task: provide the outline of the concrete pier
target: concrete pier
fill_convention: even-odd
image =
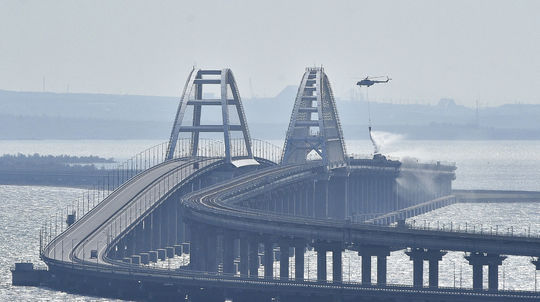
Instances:
[[[507,257],[494,254],[490,254],[478,252],[473,252],[465,257],[473,267],[473,289],[478,290],[483,290],[483,266],[488,265],[488,289],[491,291],[498,291],[498,268]]]
[[[273,276],[273,264],[274,260],[273,249],[273,245],[272,241],[268,240],[267,239],[264,243],[264,277],[267,278],[272,278]]]
[[[387,247],[381,246],[359,245],[355,247],[358,252],[358,255],[362,257],[362,263],[362,285],[371,285],[372,283],[371,277],[372,273],[371,258],[373,256],[377,257],[377,285],[386,285],[387,276],[387,258],[390,254],[390,249]]]
[[[288,239],[281,239],[279,244],[280,250],[280,279],[283,280],[288,280],[289,278],[289,250],[290,244]]]
[[[446,252],[438,250],[427,249],[419,248],[412,248],[405,253],[410,257],[413,262],[413,286],[419,288],[423,287],[423,271],[424,261],[428,261],[429,267],[429,288],[436,288],[439,286],[438,282],[439,278],[439,262],[446,253]]]
[[[315,249],[317,256],[317,281],[326,282],[327,280],[327,266],[326,253],[328,249],[326,245],[327,244],[317,244],[316,246],[315,244]]]

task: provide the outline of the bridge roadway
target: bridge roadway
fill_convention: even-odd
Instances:
[[[173,271],[127,264],[106,257],[109,243],[129,231],[130,224],[143,216],[165,198],[170,191],[206,168],[211,169],[212,165],[219,165],[220,160],[204,158],[184,158],[161,164],[141,173],[124,184],[112,193],[98,205],[50,243],[43,251],[42,258],[55,272],[74,270],[87,276],[96,276],[102,280],[120,279],[151,283],[174,284],[181,286],[225,288],[278,293],[297,298],[304,296],[313,301],[313,295],[322,294],[327,296],[336,294],[352,297],[360,295],[368,297],[410,297],[446,299],[450,298],[454,301],[468,301],[473,298],[483,301],[533,301],[538,299],[538,294],[527,292],[503,292],[495,293],[467,290],[414,288],[407,286],[373,286],[344,282],[336,283],[247,277],[192,271],[182,269]],[[324,240],[346,240],[350,242],[389,244],[397,248],[410,246],[411,241],[421,246],[463,250],[478,249],[493,251],[506,254],[540,255],[540,240],[524,238],[500,238],[468,234],[450,233],[361,225],[353,225],[336,221],[274,214],[246,208],[239,205],[240,200],[266,190],[315,176],[321,168],[319,164],[282,166],[263,169],[190,194],[182,200],[192,219],[229,228],[265,234],[283,234],[291,237],[300,236]],[[159,195],[151,204],[143,197],[152,192]],[[91,257],[91,249],[97,250],[97,258]],[[200,168],[194,169],[194,162],[199,162]],[[496,239],[504,239],[506,244],[501,244]]]
[[[241,201],[254,195],[270,190],[274,187],[296,182],[304,178],[312,177],[316,172],[317,166],[296,166],[292,165],[270,168],[237,178],[218,185],[194,192],[185,197],[183,205],[191,211],[188,215],[192,218],[210,225],[243,231],[247,230],[256,233],[295,238],[293,237],[332,242],[347,242],[355,244],[381,246],[389,246],[396,250],[416,247],[420,248],[444,250],[474,252],[482,252],[490,254],[530,256],[536,257],[540,255],[540,238],[459,232],[453,232],[411,228],[407,227],[391,227],[367,224],[351,223],[338,220],[295,216],[252,209],[240,205]]]
[[[193,175],[196,170],[193,164],[199,162],[199,170],[208,165],[217,163],[221,159],[201,158],[183,158],[163,163],[142,172],[125,183],[114,191],[95,207],[47,245],[44,250],[42,256],[46,262],[50,260],[86,263],[84,262],[97,263],[103,265],[113,264],[105,259],[105,252],[112,239],[127,231],[132,223],[141,217],[147,210],[155,205],[160,199],[145,198],[149,195],[156,196],[162,196],[170,190]],[[92,255],[91,250],[97,250],[96,255]]]

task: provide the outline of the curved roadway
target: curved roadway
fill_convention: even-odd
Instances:
[[[220,159],[184,158],[161,164],[141,173],[118,188],[98,205],[50,243],[43,251],[42,257],[50,266],[71,267],[84,270],[89,274],[113,274],[117,277],[123,274],[128,278],[153,282],[177,282],[181,284],[200,286],[215,286],[216,282],[221,286],[226,285],[232,288],[248,288],[260,290],[263,285],[275,291],[277,286],[285,292],[294,293],[301,291],[308,293],[346,293],[353,296],[359,294],[373,295],[432,296],[441,297],[446,296],[465,298],[481,297],[486,301],[538,300],[538,294],[527,292],[491,293],[449,289],[416,289],[405,286],[370,287],[356,283],[333,283],[306,281],[286,281],[270,279],[251,278],[182,270],[173,271],[122,264],[105,258],[108,243],[129,230],[130,224],[141,217],[159,203],[168,193],[197,172],[192,164],[199,161],[200,169],[220,163]],[[239,206],[239,202],[266,190],[310,178],[319,172],[320,164],[298,165],[280,166],[259,170],[195,192],[183,198],[183,204],[191,218],[207,223],[222,225],[226,223],[228,227],[262,233],[332,240],[344,240],[350,242],[366,242],[375,241],[381,244],[381,238],[388,237],[393,246],[401,246],[413,238],[417,244],[427,243],[439,236],[446,236],[436,244],[481,241],[476,247],[493,248],[501,238],[486,238],[479,235],[393,228],[376,226],[356,225],[330,220],[325,220],[264,212]],[[540,255],[540,239],[504,237],[511,244],[525,244],[527,254]],[[145,197],[157,193],[157,198],[150,199]],[[97,253],[96,258],[91,256],[93,248]]]
[[[154,206],[168,192],[189,177],[196,171],[193,164],[199,162],[199,169],[219,161],[219,159],[199,158],[183,158],[163,163],[149,169],[132,178],[118,188],[91,210],[49,243],[45,248],[42,255],[45,261],[49,260],[66,262],[89,262],[104,265],[112,264],[105,260],[105,252],[109,243],[115,238],[127,230],[132,223],[144,215],[146,211]]]
[[[190,215],[203,222],[211,225],[222,226],[238,230],[250,230],[250,232],[283,236],[316,239],[339,242],[344,241],[378,246],[382,245],[400,249],[409,247],[474,252],[484,252],[505,255],[540,256],[540,238],[534,237],[525,237],[431,230],[425,229],[401,228],[368,224],[352,224],[347,221],[294,216],[281,213],[274,213],[240,206],[241,202],[252,196],[271,190],[273,186],[278,186],[295,182],[315,176],[317,166],[301,165],[290,165],[270,168],[248,175],[239,177],[212,187],[206,188],[187,195],[184,199],[183,205],[190,211]]]

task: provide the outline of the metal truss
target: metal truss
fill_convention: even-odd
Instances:
[[[201,132],[206,132],[223,133],[223,140],[225,147],[224,154],[226,162],[236,164],[240,162],[252,164],[256,164],[253,157],[251,140],[244,111],[236,83],[233,75],[231,69],[211,70],[193,69],[185,85],[171,133],[166,155],[166,159],[172,159],[174,154],[178,138],[180,133],[191,133],[191,139],[190,150],[191,156],[197,156],[199,151],[199,137]],[[222,113],[222,125],[201,125],[201,116],[202,108],[207,106],[220,106]],[[209,99],[203,98],[203,88],[209,85],[220,85],[220,98]],[[186,109],[191,106],[193,113],[191,125],[185,125],[182,123],[185,117]],[[232,105],[236,111],[239,119],[239,124],[231,124],[229,107]],[[231,140],[231,133],[240,132],[243,137],[239,140]]]
[[[281,164],[303,163],[310,159],[313,151],[320,157],[325,165],[330,169],[344,167],[346,164],[346,150],[340,123],[332,90],[327,76],[322,67],[318,68],[307,68],[303,76],[297,95],[287,133]]]

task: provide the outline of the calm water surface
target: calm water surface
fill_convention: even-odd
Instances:
[[[455,162],[458,167],[454,188],[468,188],[526,190],[540,190],[540,141],[408,141],[388,135],[382,144],[383,153],[399,158],[412,157],[425,161],[437,160]],[[39,226],[82,194],[82,189],[32,186],[0,186],[0,232],[1,268],[0,300],[27,301],[108,301],[103,299],[73,295],[41,288],[27,287],[12,287],[9,268],[15,261],[28,260],[38,264]],[[514,233],[538,235],[540,231],[540,203],[516,203],[494,204],[457,204],[422,215],[408,221],[417,225],[443,226],[464,227],[466,223],[471,228],[504,232],[513,227]],[[146,148],[160,143],[160,141],[138,141],[0,141],[0,153],[27,153],[85,155],[95,155],[123,160]],[[499,270],[500,288],[511,289],[534,290],[535,270],[528,257],[509,257]],[[472,271],[460,252],[449,252],[440,264],[440,286],[472,287]],[[402,250],[392,253],[388,260],[388,283],[412,284],[412,264]],[[351,252],[345,252],[343,258],[344,280],[360,280],[361,258]],[[349,153],[368,155],[372,150],[369,141],[348,141],[347,146]],[[309,251],[306,257],[306,276],[316,278],[316,254]],[[187,261],[181,257],[157,265],[174,267]],[[331,262],[331,252],[328,256],[329,273]],[[275,269],[279,273],[277,262]],[[427,268],[425,278],[427,283]]]

